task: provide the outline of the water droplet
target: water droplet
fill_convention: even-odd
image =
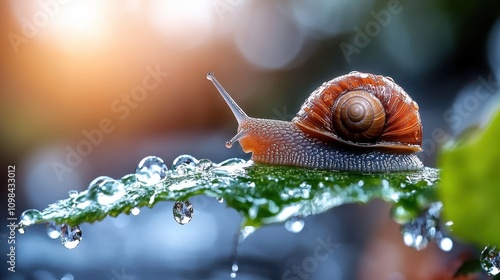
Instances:
[[[394,82],[393,78],[389,76],[385,76],[385,78],[394,83]]]
[[[70,198],[73,198],[77,196],[78,195],[78,191],[74,190],[70,190],[69,192],[68,190],[68,194]]]
[[[239,158],[232,158],[225,160],[219,163],[219,166],[228,166],[241,164],[245,164],[247,162],[243,159]]]
[[[188,201],[176,201],[174,204],[173,208],[173,212],[174,220],[178,223],[182,225],[187,224],[192,219],[193,213],[193,208],[192,204]]]
[[[239,267],[237,261],[234,261],[231,268],[231,272],[230,276],[231,278],[235,278],[237,276],[237,272],[239,269]]]
[[[452,222],[454,221],[448,221],[443,224],[450,230],[452,230],[452,227],[454,223]]]
[[[301,232],[304,227],[305,223],[303,219],[301,217],[295,216],[287,220],[285,224],[285,228],[290,232],[294,233],[298,233]]]
[[[437,241],[438,243],[439,248],[444,251],[447,252],[451,251],[453,247],[453,240],[448,237],[443,237]]]
[[[490,276],[495,276],[500,273],[500,254],[495,246],[487,245],[481,253],[480,260],[481,266],[485,272],[486,271]]]
[[[99,204],[104,205],[108,205],[114,203],[126,194],[125,188],[123,184],[119,181],[110,178],[101,181],[97,188],[98,192],[97,193],[97,200]]]
[[[51,239],[56,239],[60,237],[60,227],[53,222],[48,222],[46,226],[46,230],[48,235]]]
[[[189,165],[183,164],[181,164],[177,166],[175,170],[173,170],[173,175],[175,175],[182,176],[187,175],[191,173],[195,170],[195,168]]]
[[[26,233],[26,231],[24,227],[23,226],[19,226],[18,229],[18,231],[21,235]]]
[[[415,248],[417,250],[421,250],[426,248],[430,240],[434,237],[436,233],[437,221],[433,219],[429,219],[429,217],[425,215],[417,218],[403,225],[402,225],[401,229],[404,243],[409,247]]]
[[[85,200],[80,202],[75,206],[79,209],[84,209],[91,205],[92,202],[89,200]]]
[[[246,226],[242,229],[241,229],[239,237],[239,243],[241,243],[249,236],[255,231],[255,227],[251,226]]]
[[[135,207],[131,209],[131,214],[135,216],[139,215],[141,210],[139,209],[141,208]]]
[[[177,169],[177,167],[183,164],[186,165],[194,167],[198,164],[198,160],[194,157],[190,155],[184,154],[186,155],[181,155],[176,158],[173,162],[172,168],[173,170]]]
[[[224,202],[224,198],[222,197],[217,197],[217,201],[220,203],[223,203]]]
[[[427,213],[431,215],[436,218],[439,218],[443,205],[442,202],[438,202],[431,204],[431,205],[427,211]]]
[[[206,159],[200,159],[196,168],[197,168],[197,171],[202,172],[210,170],[213,166],[213,164],[210,160]]]
[[[20,219],[20,224],[22,227],[29,226],[33,224],[38,220],[42,218],[41,212],[35,209],[28,209],[21,214]]]
[[[415,110],[419,110],[419,108],[418,104],[414,101],[412,101],[412,106]]]
[[[136,169],[136,177],[139,182],[145,185],[154,185],[166,180],[168,168],[162,159],[158,157],[154,156],[148,156],[141,160]]]
[[[404,224],[411,221],[413,219],[418,216],[418,211],[413,207],[409,207],[403,203],[401,204],[394,204],[391,208],[390,213],[392,218],[399,224]]]
[[[73,249],[77,247],[80,242],[82,238],[82,232],[79,226],[76,226],[72,227],[66,224],[62,224],[60,227],[60,238],[62,245],[68,249]]]

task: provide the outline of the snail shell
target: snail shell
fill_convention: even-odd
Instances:
[[[422,139],[422,127],[417,105],[401,87],[394,83],[391,79],[378,75],[356,72],[352,72],[325,83],[313,92],[305,102],[296,116],[292,121],[304,132],[327,142],[335,142],[349,146],[388,149],[405,153],[420,151]]]

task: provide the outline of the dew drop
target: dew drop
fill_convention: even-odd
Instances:
[[[173,214],[174,220],[178,223],[182,225],[189,223],[191,221],[193,214],[193,209],[192,204],[188,201],[177,201],[174,203],[173,210]]]
[[[399,224],[404,224],[411,221],[413,219],[418,215],[418,211],[415,209],[411,207],[409,207],[404,204],[394,204],[391,208],[390,213],[392,218]]]
[[[194,157],[190,155],[185,154],[179,156],[175,159],[174,159],[172,167],[173,170],[177,169],[177,167],[183,164],[186,165],[194,167],[198,164],[198,160]]]
[[[197,168],[197,171],[202,172],[208,171],[209,170],[213,167],[213,163],[210,160],[206,159],[200,159],[196,168]]]
[[[70,190],[69,192],[68,190],[68,194],[70,198],[73,198],[77,196],[78,195],[78,191],[74,190]]]
[[[437,241],[438,243],[439,248],[444,251],[447,252],[451,251],[453,247],[453,242],[451,238],[447,237],[444,237]]]
[[[85,200],[80,202],[75,206],[79,209],[84,209],[91,205],[92,201],[91,203],[91,200]]]
[[[23,226],[19,226],[18,228],[18,232],[22,235],[26,233],[26,231],[24,227]]]
[[[404,242],[406,246],[411,247],[417,250],[421,250],[426,248],[430,240],[435,237],[436,231],[437,221],[432,219],[426,216],[421,216],[401,226],[401,230]]]
[[[98,190],[97,195],[97,200],[99,204],[103,205],[107,205],[111,204],[115,202],[125,195],[126,191],[124,186],[121,181],[118,181],[110,178],[106,180],[102,180],[97,187]]]
[[[412,106],[415,110],[419,110],[419,108],[418,104],[414,101],[412,101]]]
[[[22,227],[29,226],[33,224],[38,220],[42,218],[41,212],[35,209],[28,209],[23,212],[20,217],[20,226]]]
[[[243,159],[239,158],[232,158],[225,160],[219,163],[219,166],[229,166],[241,164],[245,164],[247,162]]]
[[[487,245],[481,253],[480,260],[481,266],[485,272],[486,271],[490,276],[495,276],[500,273],[500,254],[495,246]]]
[[[66,224],[62,224],[60,227],[60,238],[62,245],[68,249],[72,249],[76,248],[79,244],[82,238],[82,232],[79,226],[78,225],[73,227],[70,226]]]
[[[179,165],[178,165],[174,171],[173,169],[173,174],[175,175],[182,176],[186,175],[191,174],[195,171],[196,168],[190,165],[188,165],[183,163]]]
[[[217,197],[217,201],[220,203],[223,203],[224,202],[224,198],[222,197]]]
[[[304,227],[305,223],[303,219],[301,217],[295,216],[287,220],[285,224],[285,227],[289,232],[294,233],[298,233],[302,231]]]
[[[241,243],[249,236],[254,232],[255,232],[255,227],[251,226],[246,226],[241,229],[239,237],[239,243]]]
[[[139,209],[141,208],[135,207],[131,209],[131,214],[135,216],[139,215],[141,210]]]
[[[144,185],[154,185],[166,180],[168,168],[162,159],[158,157],[154,156],[148,156],[141,160],[136,169],[136,173],[135,174],[138,181]]]
[[[52,239],[56,239],[60,237],[60,227],[53,222],[48,222],[46,226],[47,235]]]

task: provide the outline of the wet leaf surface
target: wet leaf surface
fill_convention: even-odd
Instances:
[[[394,203],[393,214],[398,222],[404,222],[414,218],[432,202],[436,201],[435,191],[439,176],[438,170],[429,168],[416,172],[405,172],[366,174],[311,170],[299,168],[262,165],[239,159],[231,159],[219,164],[209,164],[203,159],[203,168],[188,168],[182,163],[182,172],[175,169],[168,171],[166,180],[154,185],[145,185],[137,180],[135,174],[129,174],[117,180],[126,189],[123,194],[107,200],[98,201],[99,194],[92,193],[92,188],[73,195],[67,199],[57,201],[38,213],[38,211],[27,212],[24,218],[30,221],[29,225],[52,222],[74,226],[87,222],[90,223],[101,220],[108,216],[117,216],[122,213],[130,214],[132,210],[136,211],[141,207],[153,207],[156,203],[164,201],[184,201],[193,196],[201,194],[219,199],[241,214],[243,218],[242,226],[258,227],[268,224],[284,222],[292,217],[302,217],[322,213],[334,207],[348,203],[364,203],[377,198]]]

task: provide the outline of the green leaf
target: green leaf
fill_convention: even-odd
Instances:
[[[175,175],[175,171],[170,171],[167,180],[156,185],[146,186],[137,182],[134,174],[125,175],[121,180],[125,187],[125,194],[112,203],[102,204],[96,198],[97,194],[93,194],[91,189],[50,205],[38,215],[37,210],[31,210],[31,221],[28,225],[53,221],[58,224],[77,225],[86,222],[91,223],[103,219],[107,216],[116,216],[122,213],[129,213],[135,207],[152,207],[160,201],[184,201],[195,195],[203,194],[212,197],[223,198],[226,204],[240,213],[243,217],[242,226],[260,227],[261,225],[283,222],[294,216],[305,216],[317,214],[346,203],[364,203],[377,198],[395,203],[394,213],[402,222],[416,217],[420,211],[435,199],[435,189],[439,174],[436,169],[429,168],[416,172],[405,172],[366,174],[310,170],[298,168],[262,165],[233,159],[231,164],[214,164],[212,169],[204,170],[197,170],[183,176]],[[196,205],[193,206],[196,214]]]
[[[485,129],[456,144],[444,148],[440,158],[439,163],[442,168],[442,182],[439,189],[439,194],[444,206],[443,210],[445,218],[453,221],[452,229],[454,234],[468,241],[483,246],[490,244],[500,246],[500,146],[498,139],[500,132],[500,114],[497,114]]]

